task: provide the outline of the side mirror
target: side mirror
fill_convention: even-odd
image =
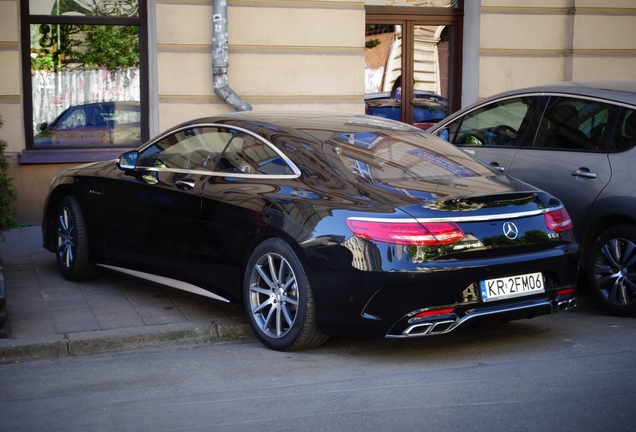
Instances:
[[[138,151],[133,150],[122,153],[117,159],[116,164],[118,169],[126,171],[129,170],[135,170],[138,156]]]
[[[47,122],[43,122],[38,125],[38,129],[41,131],[43,131],[47,128],[48,124]]]
[[[446,141],[449,141],[450,134],[448,129],[446,128],[445,128],[438,133],[438,136],[442,139]]]

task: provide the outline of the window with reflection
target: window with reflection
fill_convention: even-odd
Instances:
[[[195,170],[233,174],[282,175],[289,175],[294,174],[293,170],[281,156],[273,148],[250,134],[232,129],[212,127],[200,127],[179,130],[164,137],[142,151],[138,158],[137,167]]]
[[[530,97],[521,97],[498,101],[473,111],[458,119],[448,126],[448,141],[458,145],[472,145],[517,147],[521,145],[521,141],[516,139],[517,134],[520,129],[534,98]]]
[[[620,112],[611,142],[610,151],[621,151],[628,150],[636,146],[636,110],[626,108],[622,108]]]
[[[461,91],[461,43],[463,28],[463,0],[366,0],[365,5],[366,16],[365,35],[365,106],[367,114],[406,122],[425,130],[444,118],[459,106]]]
[[[606,132],[612,106],[601,102],[583,99],[552,96],[546,108],[537,132],[534,147],[562,150],[605,151],[603,144],[603,138]]]
[[[141,102],[143,89],[147,87],[147,79],[141,74],[143,59],[141,43],[142,33],[141,7],[145,7],[145,0],[22,0],[23,16],[23,38],[28,38],[28,58],[23,63],[30,73],[30,77],[25,79],[25,88],[31,95],[30,102],[25,104],[25,112],[33,138],[32,148],[73,147],[138,146],[144,138],[146,127]]]
[[[480,162],[471,157],[466,153],[446,143],[423,134],[403,133],[398,132],[389,134],[361,134],[355,133],[343,134],[325,143],[327,156],[337,154],[337,160],[333,155],[330,159],[336,169],[346,177],[348,172],[371,181],[399,181],[470,177],[491,175],[491,171]]]

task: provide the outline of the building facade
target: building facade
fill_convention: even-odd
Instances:
[[[0,135],[8,144],[10,170],[18,195],[18,222],[40,224],[42,206],[51,179],[62,170],[85,162],[105,160],[182,121],[238,109],[219,94],[219,82],[228,85],[234,95],[253,110],[329,110],[365,113],[364,93],[389,90],[400,76],[402,87],[433,91],[448,98],[452,111],[502,90],[551,82],[571,80],[636,79],[636,0],[226,0],[123,0],[119,1],[51,0],[0,0],[0,114],[5,122]],[[42,127],[43,122],[50,126],[66,108],[96,102],[105,127],[62,138]],[[96,48],[104,40],[112,40],[116,56],[107,60],[97,56],[113,47]],[[128,102],[109,111],[101,101]],[[121,59],[131,46],[137,57]],[[405,97],[403,115],[413,119]],[[86,109],[80,114],[85,125],[91,115]],[[112,36],[107,32],[116,28],[122,32]]]

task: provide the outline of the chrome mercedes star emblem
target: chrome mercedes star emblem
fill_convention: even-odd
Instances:
[[[503,225],[503,231],[505,236],[510,239],[513,240],[517,238],[519,232],[518,228],[514,223],[510,222],[505,222]]]

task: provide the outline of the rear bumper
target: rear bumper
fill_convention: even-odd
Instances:
[[[407,258],[398,259],[397,248],[388,248],[373,255],[376,265],[365,272],[349,265],[353,259],[349,250],[338,246],[311,250],[314,257],[319,256],[322,260],[305,260],[308,279],[311,283],[319,326],[325,334],[368,338],[401,337],[446,333],[462,325],[476,325],[485,320],[509,321],[550,314],[572,307],[576,304],[576,284],[579,260],[578,245],[574,243],[564,247],[522,254],[464,260],[449,259],[406,265]],[[544,278],[545,292],[483,303],[479,290],[479,281],[540,272]],[[452,314],[447,316],[429,315],[436,309],[452,309]],[[471,286],[475,291],[469,299],[464,294]],[[413,319],[422,312],[426,317]],[[333,263],[337,263],[342,266],[338,269]],[[417,326],[404,333],[411,326]],[[565,289],[569,294],[563,295]]]
[[[397,322],[386,335],[387,338],[406,338],[445,334],[463,325],[469,324],[476,327],[487,321],[504,323],[517,320],[532,318],[536,316],[547,315],[574,308],[577,303],[577,298],[574,294],[565,296],[559,296],[552,300],[548,299],[538,299],[525,302],[471,310],[461,317],[454,313],[437,315],[424,318],[414,318],[408,314]]]

